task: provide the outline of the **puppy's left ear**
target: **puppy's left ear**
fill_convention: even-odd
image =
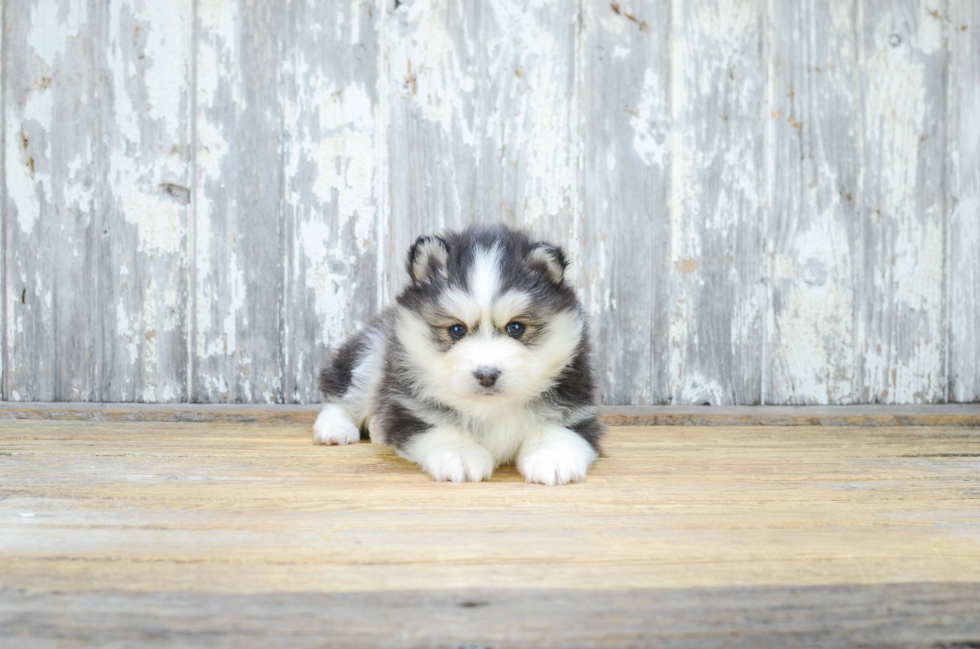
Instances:
[[[567,259],[561,248],[547,243],[542,242],[535,244],[528,256],[528,263],[541,268],[549,279],[557,285],[562,285],[564,278],[564,272],[568,265]]]
[[[429,281],[438,274],[444,274],[449,255],[449,247],[445,240],[437,236],[420,236],[410,249],[407,261],[408,272],[414,283],[419,284]]]

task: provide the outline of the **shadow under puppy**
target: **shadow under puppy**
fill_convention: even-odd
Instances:
[[[397,305],[389,308],[343,346],[320,377],[320,386],[328,401],[314,424],[314,438],[318,443],[339,445],[360,442],[360,429],[366,429],[372,442],[391,445],[399,456],[416,463],[437,480],[478,481],[490,478],[495,467],[513,461],[528,482],[555,485],[583,480],[598,454],[604,427],[597,418],[587,325],[581,305],[565,279],[566,259],[559,247],[531,240],[526,233],[499,226],[472,226],[462,232],[420,237],[411,248],[406,262],[412,281],[397,298]]]

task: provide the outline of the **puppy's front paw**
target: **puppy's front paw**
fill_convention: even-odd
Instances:
[[[478,444],[467,434],[448,426],[435,426],[426,432],[415,435],[403,446],[395,446],[396,453],[402,457],[416,463],[426,472],[438,481],[465,482],[477,482],[489,479],[492,474],[495,464],[492,454],[486,449]]]
[[[315,443],[331,445],[346,445],[360,442],[360,432],[343,406],[336,404],[327,404],[318,416],[313,427]]]
[[[580,436],[570,430],[556,427],[531,438],[524,443],[518,456],[517,465],[518,470],[525,478],[527,482],[552,486],[581,481],[585,479],[589,466],[594,462],[598,455],[591,445]]]
[[[494,461],[490,452],[480,446],[474,444],[466,447],[441,449],[433,452],[421,462],[422,468],[434,478],[439,481],[464,482],[479,482],[491,478],[494,467]]]

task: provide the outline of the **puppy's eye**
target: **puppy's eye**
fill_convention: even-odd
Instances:
[[[448,332],[451,337],[456,340],[462,339],[466,335],[467,331],[467,326],[460,324],[454,324],[448,328]]]
[[[506,329],[507,333],[512,337],[517,338],[523,334],[525,330],[525,325],[521,323],[517,322],[512,322],[506,325]]]

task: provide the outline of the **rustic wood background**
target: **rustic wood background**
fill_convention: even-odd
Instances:
[[[980,400],[980,4],[973,0],[554,0],[2,0],[2,35],[2,396],[5,400],[316,402],[315,372],[333,348],[390,300],[404,282],[403,257],[414,236],[479,219],[526,225],[567,247],[575,262],[575,280],[594,322],[603,401],[622,404],[919,403]]]

